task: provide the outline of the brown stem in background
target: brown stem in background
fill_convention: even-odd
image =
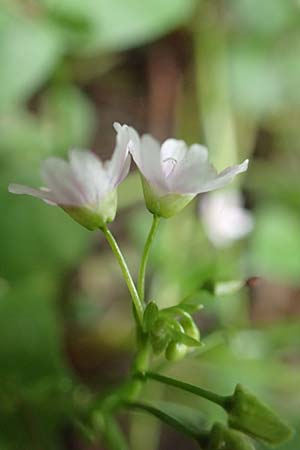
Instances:
[[[149,50],[148,55],[148,123],[148,127],[150,131],[156,138],[161,140],[173,134],[174,128],[176,106],[182,87],[182,68],[179,61],[178,54],[178,47],[177,36],[173,35],[152,45]]]

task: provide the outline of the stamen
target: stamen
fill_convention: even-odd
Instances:
[[[166,177],[169,177],[173,172],[177,164],[177,160],[174,158],[170,157],[163,160],[163,171]]]

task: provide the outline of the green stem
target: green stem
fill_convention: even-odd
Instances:
[[[139,326],[142,326],[143,318],[143,310],[144,312],[143,304],[139,296],[134,283],[126,262],[120,249],[114,237],[108,228],[106,224],[101,227],[101,228],[109,244],[117,259],[119,264],[122,271],[123,276],[127,285],[134,305],[136,314],[135,315]]]
[[[152,379],[165,384],[173,386],[185,391],[192,393],[208,400],[212,402],[217,404],[222,407],[224,406],[227,399],[227,397],[221,396],[212,392],[190,384],[183,382],[179,380],[170,378],[156,373],[151,372],[147,372],[143,374],[144,377]]]
[[[160,217],[156,215],[153,215],[153,221],[145,244],[142,258],[139,272],[138,283],[138,290],[139,296],[142,302],[144,301],[145,284],[145,280],[146,270],[148,260],[151,246],[157,231],[160,220]]]

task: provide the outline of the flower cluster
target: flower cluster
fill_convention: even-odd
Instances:
[[[238,174],[247,170],[248,160],[239,165],[232,166],[218,173],[208,159],[208,152],[206,148],[198,144],[192,144],[189,149],[183,140],[168,139],[161,145],[151,136],[147,134],[140,137],[132,127],[115,123],[114,127],[117,133],[115,149],[111,159],[103,163],[93,152],[82,150],[70,150],[68,163],[60,158],[52,157],[43,162],[41,169],[42,178],[46,187],[35,189],[23,185],[9,184],[9,191],[16,194],[28,194],[39,198],[49,204],[59,206],[82,225],[91,230],[99,228],[114,219],[117,207],[117,187],[128,174],[132,157],[141,174],[144,194],[147,207],[154,215],[167,218],[177,213],[189,203],[197,194],[211,191],[225,186]]]

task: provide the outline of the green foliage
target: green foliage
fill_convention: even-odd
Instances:
[[[0,82],[0,111],[11,109],[13,105],[24,102],[28,97],[36,92],[49,77],[55,66],[61,58],[62,48],[62,43],[59,36],[52,27],[45,22],[37,22],[18,15],[15,17],[4,10],[0,10],[0,18],[1,22],[0,33],[0,59],[1,63]]]
[[[298,279],[300,270],[300,261],[299,257],[300,251],[300,244],[299,221],[298,214],[287,208],[279,206],[269,206],[258,211],[256,227],[252,240],[251,264],[254,270],[268,277],[292,283],[296,283]]]

